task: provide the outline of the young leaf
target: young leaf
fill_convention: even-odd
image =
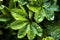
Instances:
[[[32,27],[36,30],[34,31],[38,34],[37,35],[41,37],[42,35],[42,31],[43,31],[41,27],[34,22],[32,23]]]
[[[15,21],[10,24],[10,28],[16,30],[20,29],[27,25],[29,23],[20,21],[16,20],[18,21]]]
[[[26,26],[22,28],[18,31],[18,36],[17,34],[18,38],[24,38],[22,37],[26,36],[27,30],[28,32],[28,27]]]

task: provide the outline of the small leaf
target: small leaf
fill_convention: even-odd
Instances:
[[[42,31],[43,31],[41,27],[34,22],[32,23],[32,27],[34,27],[35,31],[37,34],[37,35],[41,37],[42,35]]]
[[[10,28],[14,29],[15,30],[21,29],[22,28],[28,24],[27,22],[17,21],[19,20],[15,21],[10,24]]]
[[[45,12],[43,8],[42,10],[39,10],[36,14],[35,12],[34,18],[37,23],[38,23],[42,22],[45,16]]]
[[[28,30],[27,36],[29,40],[33,40],[35,38],[36,34],[35,29],[34,31],[33,25],[32,27],[29,23],[28,25],[29,29]]]
[[[26,36],[27,30],[28,32],[28,27],[26,26],[22,28],[18,31],[18,36],[17,34],[18,38],[24,38],[22,37]]]

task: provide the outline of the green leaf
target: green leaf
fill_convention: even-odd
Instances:
[[[42,31],[43,31],[41,27],[39,25],[34,22],[33,21],[32,26],[35,30],[36,34],[41,37],[42,35]]]
[[[43,40],[54,40],[54,38],[52,37],[47,37],[45,38],[41,39]]]
[[[38,23],[42,22],[45,16],[45,10],[43,9],[41,10],[39,10],[36,14],[35,12],[34,18],[37,23]]]
[[[35,29],[34,31],[33,25],[32,27],[29,23],[28,25],[29,29],[28,28],[27,36],[29,40],[33,40],[35,38],[36,34]]]
[[[24,13],[22,12],[22,10],[18,9],[18,12],[17,9],[12,10],[11,14],[12,14],[12,15],[16,20],[27,21],[26,17],[23,15]],[[14,11],[15,10],[15,11]]]
[[[18,36],[17,34],[18,38],[23,38],[25,35],[26,37],[26,35],[28,31],[28,27],[26,26],[22,28],[18,31]]]
[[[48,9],[48,8],[46,9],[45,10],[45,14],[46,18],[50,21],[50,20],[54,20],[54,11]]]
[[[41,8],[42,7],[34,6],[28,4],[27,6],[30,10],[34,12],[38,12]]]
[[[58,21],[45,23],[45,27],[47,27],[47,31],[48,29],[47,34],[52,36],[55,40],[59,40],[60,38],[60,20]]]
[[[21,5],[23,5],[27,4],[26,0],[18,0],[18,3]]]
[[[17,0],[10,0],[9,5],[9,9],[15,8],[16,6],[15,1]]]
[[[10,28],[14,29],[15,30],[21,29],[22,28],[28,24],[27,22],[17,21],[19,20],[15,21],[10,24]]]
[[[0,21],[5,22],[11,20],[10,18],[4,15],[0,15]]]

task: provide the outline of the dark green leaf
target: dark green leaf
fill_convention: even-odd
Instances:
[[[41,37],[42,35],[42,31],[43,31],[41,27],[39,25],[34,22],[33,22],[31,26],[36,30],[34,31],[38,34],[37,35]]]
[[[36,14],[35,12],[34,18],[37,23],[38,23],[42,22],[45,16],[45,10],[43,9],[41,10],[39,10]]]

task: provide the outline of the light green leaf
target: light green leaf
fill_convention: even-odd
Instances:
[[[27,30],[28,32],[28,27],[26,26],[22,28],[18,31],[18,36],[17,34],[18,38],[24,38],[22,37],[26,36]]]
[[[17,21],[19,20],[15,21],[10,24],[10,28],[14,29],[15,30],[21,29],[22,28],[28,24],[27,22]]]
[[[28,30],[27,36],[29,40],[33,40],[35,38],[36,34],[35,29],[34,31],[33,25],[32,27],[29,23],[28,25],[29,29]]]
[[[14,11],[14,10],[11,13],[13,17],[17,20],[21,20],[21,21],[27,21],[27,20],[23,14],[25,14],[22,12],[22,10],[18,9],[18,11],[17,10]],[[19,11],[19,12],[18,12]]]
[[[39,10],[36,14],[35,12],[34,18],[37,23],[38,23],[42,22],[45,16],[45,10],[43,9],[41,10]]]
[[[41,8],[42,7],[34,6],[28,4],[27,6],[30,10],[34,12],[38,12]]]
[[[52,37],[47,37],[45,38],[41,39],[43,40],[54,40],[54,38]]]
[[[34,27],[35,31],[37,34],[37,35],[41,37],[42,35],[42,31],[43,31],[41,27],[37,24],[34,22],[32,23],[32,27]]]

